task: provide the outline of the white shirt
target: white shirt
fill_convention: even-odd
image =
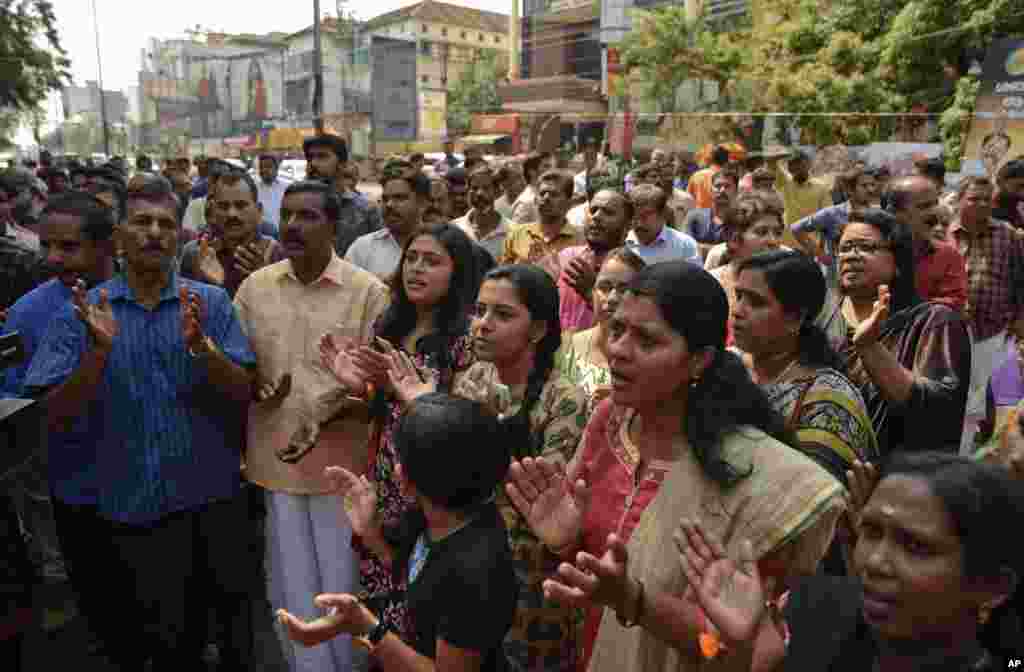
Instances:
[[[205,210],[207,197],[199,197],[191,200],[188,205],[182,221],[182,225],[183,229],[196,233],[205,231],[206,227]]]
[[[627,247],[643,259],[648,265],[663,262],[682,259],[701,266],[702,262],[697,242],[689,235],[664,225],[662,230],[653,242],[648,245],[642,245],[631,230],[627,236],[626,241]]]
[[[582,171],[574,176],[574,190],[573,197],[587,197],[586,181],[587,182],[586,178],[587,174],[586,171]]]
[[[488,251],[496,262],[504,256],[505,241],[510,230],[514,223],[509,219],[499,213],[499,223],[495,229],[482,238],[478,237],[472,221],[475,212],[472,208],[467,214],[460,218],[452,220],[451,224],[460,228],[472,240]]]
[[[265,220],[271,223],[276,231],[279,231],[280,211],[281,204],[285,190],[286,190],[290,183],[276,176],[270,185],[265,184],[261,178],[256,181],[258,189],[258,198],[263,210],[263,216]]]
[[[567,213],[566,218],[570,224],[570,225],[582,232],[585,226],[588,215],[589,204],[585,202],[572,207]]]
[[[401,258],[402,249],[388,229],[383,229],[361,236],[355,240],[347,250],[344,259],[356,266],[372,273],[386,281],[395,273]]]

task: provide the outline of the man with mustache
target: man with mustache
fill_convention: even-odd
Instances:
[[[284,259],[284,252],[279,243],[268,236],[261,235],[258,230],[263,217],[263,212],[255,182],[249,174],[242,171],[233,171],[220,177],[212,187],[207,198],[211,199],[211,217],[209,223],[209,232],[185,245],[181,260],[181,272],[184,277],[222,287],[233,297],[244,279],[259,268]]]
[[[449,198],[449,216],[453,219],[464,218],[470,207],[468,196],[467,172],[469,169],[460,166],[450,169],[445,176]]]
[[[739,172],[734,166],[726,166],[717,170],[711,178],[711,207],[706,209],[697,207],[688,212],[680,229],[698,242],[701,258],[706,258],[713,247],[725,242],[725,223],[735,206],[738,194]]]
[[[1019,157],[1005,163],[998,171],[996,181],[996,190],[993,202],[994,206],[993,218],[1009,222],[1020,232],[1024,234],[1024,157]]]
[[[496,172],[488,166],[481,166],[474,170],[469,177],[469,202],[472,207],[464,216],[454,220],[452,223],[462,229],[472,240],[485,249],[496,260],[502,258],[506,239],[513,222],[498,212],[495,207],[498,184]]]
[[[225,291],[179,277],[175,258],[180,232],[173,189],[163,176],[139,172],[128,184],[125,210],[118,230],[125,271],[87,291],[81,280],[73,290],[73,298],[57,311],[25,377],[24,390],[45,399],[49,430],[67,431],[81,421],[89,423],[81,442],[95,447],[96,539],[110,543],[109,580],[103,583],[103,622],[98,629],[105,636],[109,657],[123,669],[141,669],[151,657],[154,671],[194,669],[202,664],[207,608],[214,607],[228,634],[220,653],[222,669],[250,669],[252,624],[246,597],[255,563],[234,533],[247,521],[247,501],[240,497],[239,449],[241,434],[224,405],[249,401],[255,359]],[[195,591],[196,576],[212,574],[217,590]]]
[[[500,264],[530,263],[542,266],[556,283],[561,270],[557,267],[559,252],[581,242],[582,233],[570,224],[566,217],[571,202],[574,186],[572,174],[562,170],[549,170],[539,178],[535,205],[539,213],[539,220],[512,228],[506,240],[504,254]]]
[[[92,626],[96,625],[97,610],[102,609],[102,597],[96,589],[106,583],[104,539],[95,539],[97,514],[93,463],[97,447],[83,440],[89,426],[82,420],[69,432],[50,432],[46,443],[47,449],[45,464],[33,459],[29,473],[23,472],[11,494],[31,535],[34,555],[42,560],[42,577],[49,582],[71,580],[81,611]],[[79,192],[69,192],[50,201],[40,216],[41,255],[52,279],[23,296],[10,309],[3,331],[19,333],[25,350],[23,362],[3,372],[3,397],[19,397],[29,365],[54,315],[71,300],[76,283],[83,279],[89,287],[109,280],[114,271],[113,220],[111,210],[91,195]]]
[[[382,278],[390,278],[397,267],[406,243],[422,226],[422,217],[430,196],[430,182],[422,172],[417,172],[410,163],[402,160],[390,161],[384,168],[381,180],[384,228],[362,236],[352,243],[344,257],[349,262]]]
[[[324,368],[316,351],[318,338],[326,334],[335,339],[366,343],[373,336],[373,324],[389,302],[388,288],[372,274],[342,260],[334,250],[341,205],[337,190],[316,180],[289,184],[282,201],[280,233],[286,259],[252,273],[242,284],[235,297],[236,310],[261,364],[256,400],[249,406],[245,477],[265,490],[269,599],[272,606],[311,619],[319,615],[309,596],[324,593],[356,592],[358,572],[347,518],[339,513],[337,499],[324,473],[326,466],[341,466],[360,475],[368,466],[366,404],[350,401],[349,395],[364,396],[364,390],[345,390]],[[354,663],[350,638],[340,638],[310,649],[284,644],[285,657],[292,672],[348,672]]]
[[[626,245],[649,265],[656,263],[681,259],[698,265],[702,263],[697,242],[689,235],[669,227],[667,222],[671,214],[666,193],[659,187],[648,184],[640,184],[629,193],[629,197],[633,204],[634,214],[632,226],[626,238]],[[722,171],[715,175],[715,180],[720,180]]]
[[[585,245],[567,248],[559,254],[559,265],[562,270],[558,283],[560,298],[560,321],[563,333],[587,330],[594,325],[594,320],[592,292],[598,271],[610,251],[624,244],[634,215],[633,203],[624,195],[614,190],[606,189],[597,192],[590,201],[584,226]]]
[[[348,146],[342,138],[332,135],[320,135],[305,140],[303,144],[304,155],[307,161],[307,179],[320,181],[330,185],[337,191],[341,205],[338,215],[339,219],[336,234],[335,249],[338,255],[344,257],[354,241],[361,236],[381,229],[381,211],[372,205],[364,195],[351,192],[346,186],[347,176],[344,169],[349,160]]]

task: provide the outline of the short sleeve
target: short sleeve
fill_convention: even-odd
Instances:
[[[51,322],[31,362],[22,387],[23,395],[30,396],[63,383],[78,367],[89,345],[89,337],[85,326],[75,315],[72,307],[69,303],[59,311]]]
[[[564,464],[569,462],[575,453],[588,420],[586,397],[582,388],[574,385],[560,376],[556,381],[549,382],[546,386],[541,398],[531,414],[535,431],[539,430],[543,432],[543,441],[541,449],[541,456],[560,461]]]
[[[196,259],[198,255],[198,241],[190,241],[183,247],[180,263],[180,273],[182,277],[193,280],[199,280],[196,274]]]
[[[478,557],[479,561],[459,563],[458,571],[452,570],[448,577],[445,604],[439,619],[437,632],[438,638],[455,647],[485,653],[500,647],[511,622],[517,594],[517,583],[511,564],[507,562],[505,553],[489,547],[486,556],[475,551],[470,555]],[[491,539],[499,539],[498,535],[489,535]]]
[[[210,297],[206,329],[208,335],[231,361],[238,365],[247,367],[255,365],[256,359],[246,335],[243,330],[234,307],[226,293],[218,288],[208,287],[207,292]]]

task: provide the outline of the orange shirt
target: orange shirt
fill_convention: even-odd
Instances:
[[[691,176],[688,182],[687,190],[695,199],[695,208],[702,209],[711,209],[713,201],[712,183],[714,175],[722,169],[718,166],[712,166],[698,171]]]

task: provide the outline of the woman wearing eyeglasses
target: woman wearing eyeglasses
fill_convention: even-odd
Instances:
[[[837,249],[839,254],[839,295],[833,305],[822,314],[821,323],[836,350],[845,358],[848,378],[859,388],[867,406],[883,455],[902,450],[957,450],[962,429],[971,364],[971,344],[966,324],[958,313],[942,305],[922,301],[915,292],[914,259],[911,237],[902,231],[892,216],[876,208],[854,213],[844,229]]]

